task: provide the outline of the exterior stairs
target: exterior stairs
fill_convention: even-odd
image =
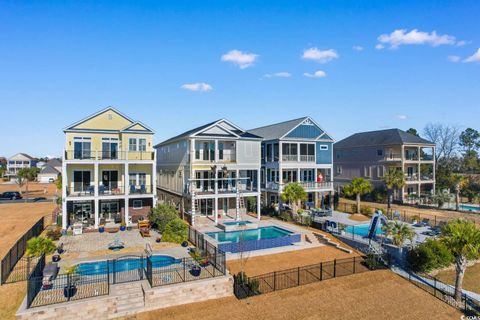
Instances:
[[[338,243],[333,241],[327,236],[319,233],[313,232],[314,237],[316,238],[318,242],[323,244],[332,246],[340,250],[348,253],[352,253],[353,251],[350,249],[343,247]]]
[[[117,303],[117,312],[110,316],[119,317],[126,317],[134,315],[143,309],[145,305],[144,292],[142,285],[142,282],[133,282],[129,283],[121,284],[111,286],[111,294],[116,297]]]

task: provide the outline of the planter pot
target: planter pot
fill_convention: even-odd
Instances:
[[[52,258],[52,262],[59,262],[61,259],[62,258],[58,255],[53,255]]]
[[[132,229],[132,227],[131,226],[127,226],[127,231],[131,231]]]
[[[126,226],[120,226],[120,231],[125,231],[126,230]]]
[[[69,286],[65,286],[64,289],[64,297],[68,299],[73,297],[77,293],[77,289],[75,285],[71,285]]]
[[[195,266],[193,267],[192,267],[190,271],[191,275],[195,277],[199,277],[201,273],[201,268],[199,266]]]
[[[156,243],[160,243],[161,241],[160,237],[159,239],[158,237],[156,240]]]
[[[181,246],[185,248],[188,247],[188,243],[189,242],[185,241],[183,242],[182,242]]]
[[[105,232],[105,231],[104,227],[101,227],[97,230],[101,233]]]

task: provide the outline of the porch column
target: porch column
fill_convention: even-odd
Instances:
[[[157,151],[155,148],[154,153],[154,161],[152,165],[152,193],[153,195],[152,206],[155,207],[157,202],[157,176],[156,163],[157,155]],[[129,179],[128,175],[127,178]]]
[[[67,190],[68,186],[67,177],[68,174],[66,169],[67,167],[64,157],[62,164],[62,229],[65,230],[67,229],[68,218],[67,207],[67,199],[66,201],[67,194]]]
[[[94,165],[94,217],[95,223],[93,228],[98,229],[99,225],[99,198],[98,200],[99,194],[99,167],[98,162],[95,162]]]
[[[130,226],[129,221],[129,199],[130,189],[129,182],[130,184],[129,177],[129,165],[127,161],[124,166],[124,178],[125,190],[124,209],[124,221],[127,226]]]
[[[261,220],[261,197],[260,193],[257,197],[257,219],[260,220]]]
[[[237,187],[236,200],[236,215],[235,220],[238,221],[240,220],[240,193]]]
[[[195,222],[196,210],[197,209],[196,207],[195,192],[193,191],[193,187],[190,188],[191,192],[191,225],[194,226],[195,226]]]
[[[215,214],[214,220],[216,226],[218,223],[218,203],[219,199],[217,198],[215,198],[214,201],[214,216]]]

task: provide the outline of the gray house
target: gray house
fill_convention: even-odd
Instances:
[[[435,193],[435,143],[398,129],[388,129],[376,131],[356,133],[334,144],[334,168],[335,182],[337,189],[357,177],[362,177],[372,182],[375,187],[384,186],[383,178],[386,171],[391,167],[400,169],[404,172],[406,184],[402,190],[396,191],[393,199],[403,201],[409,198],[428,197]]]
[[[281,194],[286,184],[293,182],[300,183],[308,194],[308,205],[320,207],[321,199],[333,192],[333,182],[332,145],[334,141],[331,136],[310,117],[300,118],[249,130],[252,134],[262,137],[261,161],[262,159],[261,180],[262,194],[266,205],[279,203]]]

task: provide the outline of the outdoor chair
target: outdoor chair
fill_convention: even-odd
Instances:
[[[57,247],[56,252],[57,250],[58,254],[61,254],[65,252],[64,247],[64,243],[62,243],[58,246]]]
[[[429,219],[425,218],[423,220],[422,218],[421,224],[424,226],[429,226]]]
[[[135,185],[130,185],[130,194],[132,194],[136,193],[136,189]]]
[[[140,191],[143,195],[144,194],[146,193],[146,189],[145,185],[141,185]]]

